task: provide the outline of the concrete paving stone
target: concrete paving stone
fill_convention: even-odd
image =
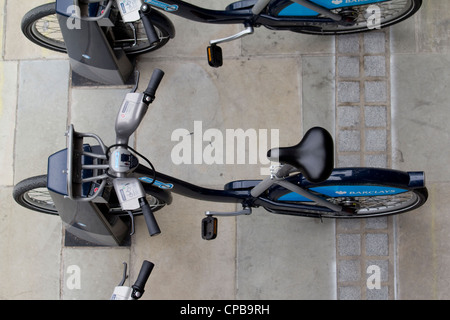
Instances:
[[[418,15],[415,16],[400,23],[390,27],[391,53],[415,53],[417,49],[416,30],[416,26],[418,23]],[[393,64],[395,60],[391,57],[391,64]]]
[[[303,126],[303,132],[305,132],[310,128],[316,126],[321,126],[328,130],[335,137],[335,60],[334,56],[303,56],[301,62],[301,110],[301,118]]]
[[[339,300],[361,300],[362,296],[361,292],[361,288],[358,286],[341,286],[338,288],[339,292]]]
[[[372,289],[367,289],[366,294],[366,299],[369,300],[388,300],[389,298],[389,287],[387,286],[381,286],[380,290],[376,288]]]
[[[342,232],[356,230],[360,230],[362,225],[362,220],[360,219],[338,219],[336,222],[337,227],[337,231]]]
[[[262,209],[255,209],[250,217],[237,217],[237,299],[335,299],[336,291],[335,287],[336,279],[335,256],[335,224],[333,220],[317,220],[300,217],[272,214]]]
[[[338,249],[338,254],[341,256],[359,256],[361,253],[361,235],[359,234],[338,234],[338,241],[337,245]]]
[[[450,36],[448,32],[450,28],[450,2],[443,0],[438,0],[436,1],[425,1],[422,6],[416,17],[417,25],[417,44],[419,52],[450,53]]]
[[[387,154],[366,154],[364,158],[364,166],[369,167],[373,167],[384,168],[388,167],[388,159]]]
[[[386,58],[387,57],[379,55],[381,56],[365,56],[364,59],[364,75],[367,77],[382,77],[386,76]]]
[[[380,233],[374,234],[376,233],[369,233],[365,235],[366,246],[365,247],[366,251],[366,255],[371,256],[385,256],[389,255],[389,239],[388,234]]]
[[[385,53],[386,40],[386,36],[384,32],[385,31],[381,32],[369,32],[364,34],[364,52],[367,53],[375,54],[380,53]]]
[[[65,247],[62,251],[62,263],[61,268],[62,272],[61,287],[61,300],[106,300],[110,299],[116,285],[118,285],[122,278],[124,269],[123,262],[126,262],[129,267],[130,263],[130,248],[106,248],[98,247],[94,248],[90,247],[81,248],[69,247]],[[124,285],[131,286],[137,278],[128,277]]]
[[[32,300],[36,299],[49,300],[59,299],[60,286],[61,240],[61,220],[57,217],[31,211],[16,204],[12,198],[12,187],[2,187],[0,189],[0,199],[2,206],[0,213],[0,237],[4,240],[0,241],[0,273],[4,275],[0,289],[0,300]]]
[[[448,181],[448,176],[441,173],[448,172],[448,164],[441,159],[447,159],[450,148],[450,139],[442,138],[450,135],[450,129],[448,125],[450,121],[450,114],[448,110],[448,95],[450,83],[450,74],[442,70],[450,70],[450,57],[444,54],[424,55],[406,55],[396,55],[395,59],[396,63],[393,71],[392,88],[396,92],[392,105],[393,109],[392,124],[393,148],[395,152],[393,156],[393,167],[403,170],[410,170],[414,168],[426,171],[428,181],[443,182]]]
[[[387,132],[386,130],[372,129],[368,129],[366,130],[365,131],[365,150],[368,151],[386,151],[387,149]]]
[[[34,61],[22,61],[19,65],[19,83],[16,131],[14,180],[17,182],[25,178],[46,173],[48,156],[66,147],[66,141],[64,134],[67,129],[66,124],[67,120],[69,73],[69,61],[55,60],[42,61],[36,60]]]
[[[346,78],[358,78],[360,75],[360,65],[359,56],[339,56],[337,59],[338,75],[339,77]]]
[[[143,217],[137,217],[136,222],[136,232],[132,239],[130,270],[130,278],[136,279],[138,273],[143,260],[147,259],[155,264],[151,277],[147,283],[146,292],[143,298],[147,300],[164,299],[190,299],[195,300],[226,299],[234,299],[236,287],[236,219],[248,219],[248,216],[219,218],[218,224],[218,235],[216,239],[209,241],[201,239],[201,220],[205,217],[204,212],[209,210],[214,211],[236,211],[236,204],[216,203],[196,200],[173,194],[173,200],[172,204],[154,213],[162,232],[158,236],[150,237]]]
[[[158,90],[158,97],[152,105],[137,133],[137,147],[150,155],[157,169],[185,180],[204,185],[220,185],[236,179],[261,179],[261,168],[267,168],[269,164],[266,155],[269,148],[276,147],[276,136],[278,132],[280,146],[296,145],[302,137],[302,127],[300,122],[301,110],[298,90],[297,59],[270,59],[271,63],[264,59],[230,60],[227,68],[213,69],[200,62],[180,62],[168,61],[155,63],[151,60],[141,60],[139,69],[144,71],[141,77],[141,83],[145,83],[154,67],[159,67],[167,73]],[[261,139],[258,143],[258,157],[252,164],[247,156],[244,164],[238,163],[237,154],[242,154],[245,149],[237,149],[238,144],[232,139],[227,141],[226,132],[234,132],[239,129],[257,132]],[[193,133],[190,143],[192,150],[199,150],[197,161],[191,153],[191,159],[177,165],[173,163],[172,150],[184,140],[180,137],[171,138],[175,130],[186,130]],[[217,150],[223,150],[211,164],[205,165],[202,153],[209,142],[203,140],[202,134],[211,129],[221,133],[224,148],[218,145]],[[227,142],[229,148],[235,150],[234,158],[226,154]],[[201,129],[199,125],[194,128],[196,121],[201,121]],[[267,141],[261,137],[267,135]],[[250,151],[245,150],[246,156]]]
[[[25,2],[19,6],[13,1],[7,1],[6,8],[7,16],[6,16],[4,52],[5,52],[4,56],[5,60],[40,59],[38,58],[51,59],[67,59],[67,55],[46,49],[34,44],[24,36],[21,30],[21,21],[26,12],[40,5],[48,3],[48,0],[31,0]]]
[[[356,106],[339,106],[337,111],[337,115],[338,123],[339,127],[358,127],[360,124],[360,107]]]
[[[13,181],[14,145],[14,138],[16,118],[17,92],[18,63],[14,62],[0,61],[0,144],[2,147],[2,152],[0,156],[0,166],[2,169],[0,172],[0,185],[13,185]]]
[[[334,37],[324,36],[307,35],[286,31],[275,31],[262,27],[260,28],[256,28],[254,34],[241,39],[242,45],[242,55],[247,56],[262,55],[260,56],[273,55],[311,54],[315,53],[320,54],[329,54],[334,52]]]
[[[385,282],[389,281],[389,275],[390,261],[388,260],[375,260],[369,259],[365,261],[365,266],[366,270],[371,266],[375,266],[379,267],[380,271],[380,280],[381,282]]]
[[[361,264],[359,260],[340,260],[338,263],[338,281],[342,282],[353,281],[360,281],[361,277]]]
[[[342,130],[339,132],[338,139],[338,151],[340,152],[344,152],[348,151],[352,152],[356,151],[360,151],[360,145],[361,141],[360,132],[359,130]]]
[[[0,28],[0,60],[3,60],[4,58],[4,30],[5,12],[6,0],[0,0],[0,8],[2,8],[2,10],[0,10],[0,21],[2,24],[2,28]]]
[[[435,182],[428,180],[427,184],[430,197],[424,206],[414,211],[398,216],[398,285],[399,299],[406,300],[429,299],[438,300],[447,299],[450,295],[450,279],[448,269],[450,261],[450,223],[448,219],[448,200],[450,196],[450,182]]]
[[[352,34],[348,35],[342,35],[338,36],[338,40],[337,51],[338,53],[345,54],[354,53],[359,54],[360,49],[360,45],[359,42],[360,36],[357,34]]]
[[[364,90],[365,98],[365,102],[387,102],[388,97],[387,86],[387,82],[385,81],[365,81],[364,85],[365,87],[365,92]]]
[[[355,102],[359,102],[360,100],[360,82],[341,81],[339,82],[338,83],[338,88],[337,92],[338,96],[338,102],[343,103]]]
[[[365,221],[365,225],[366,229],[387,229],[388,227],[388,217],[377,217],[373,218],[367,219]]]
[[[337,162],[336,166],[339,167],[357,167],[361,165],[361,156],[358,154],[338,154],[337,157]]]
[[[75,130],[79,132],[97,133],[107,146],[115,143],[115,123],[118,112],[126,95],[131,90],[127,88],[72,88],[71,93],[70,121],[74,126]],[[133,135],[130,140],[130,146],[134,145]],[[89,143],[95,143],[95,140],[85,140]]]
[[[387,120],[387,110],[386,106],[365,106],[364,109],[364,113],[365,125],[368,127],[385,127],[388,125]]]

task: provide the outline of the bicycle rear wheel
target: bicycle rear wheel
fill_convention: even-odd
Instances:
[[[331,10],[337,14],[343,14],[353,18],[355,22],[355,24],[351,26],[346,26],[334,24],[322,24],[322,25],[312,22],[309,28],[304,28],[292,29],[291,31],[310,34],[331,35],[347,34],[370,31],[368,22],[372,13],[367,11],[371,4],[366,5],[352,6]],[[377,28],[383,28],[388,27],[407,19],[416,13],[421,6],[423,0],[391,0],[388,1],[372,4],[379,8],[381,16]]]
[[[311,202],[295,201],[286,201],[287,207],[274,208],[265,207],[266,210],[274,213],[315,217],[328,218],[337,218],[346,219],[379,217],[399,214],[414,210],[422,206],[427,201],[428,193],[426,188],[418,188],[420,189],[406,190],[401,193],[389,195],[356,196],[327,197],[322,194],[316,194],[325,198],[330,202],[341,206],[350,209],[349,212],[335,212],[327,208],[318,206]],[[339,186],[339,189],[352,188],[361,186]],[[388,186],[372,186],[376,188],[385,188]],[[296,209],[297,204],[301,206],[301,209]]]
[[[300,174],[288,177],[289,182],[300,186],[315,195],[332,203],[348,209],[340,212],[336,212],[326,207],[322,207],[304,196],[281,187],[273,188],[268,195],[269,205],[265,206],[267,210],[276,213],[296,215],[335,218],[363,218],[376,217],[399,214],[416,209],[423,205],[429,196],[424,183],[424,172],[404,172],[390,169],[372,168],[336,168],[329,179],[323,182],[314,184],[310,183]]]
[[[38,45],[57,52],[67,53],[66,47],[56,14],[55,3],[49,3],[36,7],[25,14],[22,20],[21,27],[23,33],[29,40]],[[112,41],[114,48],[123,48],[126,53],[131,55],[140,54],[158,49],[165,45],[170,40],[169,32],[157,21],[153,21],[156,31],[159,36],[160,40],[157,44],[151,45],[148,40],[141,20],[133,23],[136,33],[136,40],[134,36],[135,32],[129,25],[120,21],[117,25],[112,28],[112,33],[115,35]]]
[[[328,198],[329,201],[347,208],[356,209],[355,214],[333,213],[329,216],[333,218],[364,218],[385,216],[404,213],[416,209],[424,204],[428,196],[427,189],[424,188],[407,191],[399,194],[389,195],[384,195],[361,197],[350,197]]]

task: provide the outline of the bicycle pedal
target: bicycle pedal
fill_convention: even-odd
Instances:
[[[202,219],[202,238],[205,240],[212,240],[216,238],[217,236],[218,226],[218,222],[217,218],[209,216]]]
[[[207,47],[207,54],[208,62],[211,67],[217,68],[223,65],[223,60],[222,51],[221,47],[218,46],[214,44],[212,45]]]

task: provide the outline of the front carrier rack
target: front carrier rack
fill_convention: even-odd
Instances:
[[[106,154],[107,148],[99,136],[92,133],[84,133],[76,132],[72,123],[66,132],[67,140],[67,193],[66,197],[72,200],[81,201],[92,201],[102,193],[105,187],[108,176],[106,172],[109,166],[106,162],[107,158]],[[83,143],[83,138],[93,138],[98,142],[102,153],[95,153]],[[93,194],[84,195],[83,188],[83,183],[97,182],[101,180],[101,183],[94,190]]]

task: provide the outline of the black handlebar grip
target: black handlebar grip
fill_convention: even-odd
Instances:
[[[164,75],[164,73],[163,71],[159,69],[155,69],[153,72],[150,80],[146,90],[145,91],[146,94],[153,96],[155,96],[156,91]]]
[[[154,265],[151,261],[144,260],[137,278],[136,281],[132,287],[134,289],[133,292],[133,298],[138,299],[141,297],[145,290],[144,289],[147,281],[153,269]]]
[[[149,5],[147,4],[143,4],[139,12],[141,20],[142,20],[147,37],[150,43],[150,45],[152,45],[160,41],[160,39],[156,32],[155,27],[154,27],[149,14],[150,14],[151,9]]]
[[[140,198],[139,201],[140,207],[141,207],[150,236],[152,236],[160,234],[161,232],[154,215],[146,199],[144,198]]]

